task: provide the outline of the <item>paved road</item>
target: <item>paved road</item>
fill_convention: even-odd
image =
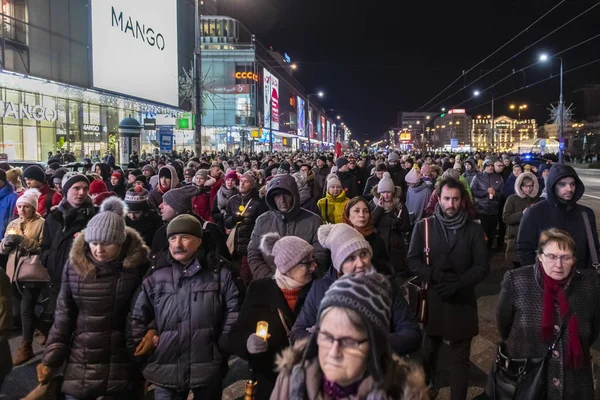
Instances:
[[[495,356],[496,346],[500,339],[495,326],[495,310],[497,298],[503,276],[509,265],[504,259],[502,254],[496,254],[491,261],[492,270],[489,276],[477,288],[479,315],[480,335],[475,338],[472,345],[469,399],[482,392],[486,382],[486,376],[492,365]],[[14,369],[5,382],[0,399],[4,393],[6,399],[19,399],[35,386],[35,366],[39,360],[42,349],[36,345],[35,350],[38,355],[35,360],[25,365]],[[580,202],[594,210],[596,215],[597,224],[600,228],[600,171],[577,169],[580,176],[586,187],[586,193]],[[243,398],[244,381],[248,374],[247,363],[235,357],[230,363],[230,371],[225,382],[226,387],[223,398],[228,400]],[[595,365],[596,380],[600,379],[600,344],[596,343],[592,352]],[[449,399],[449,391],[447,387],[441,390],[438,399]],[[441,375],[448,376],[449,368],[444,361],[440,369]],[[18,344],[18,337],[10,340],[13,351]],[[447,379],[438,379],[440,384],[448,384]],[[446,359],[444,349],[441,358]],[[600,398],[600,392],[596,392],[596,398]]]

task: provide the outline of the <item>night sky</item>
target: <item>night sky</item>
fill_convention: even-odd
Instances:
[[[357,139],[374,139],[396,124],[397,111],[415,111],[458,77],[536,20],[561,0],[500,0],[420,1],[398,0],[345,1],[339,0],[222,0],[222,13],[238,18],[266,47],[271,46],[281,53],[288,53],[299,66],[295,75],[308,91],[325,90],[324,108],[335,109],[330,115],[340,114]],[[568,0],[509,45],[460,80],[446,92],[420,111],[437,111],[457,105],[471,96],[474,89],[484,89],[517,70],[537,61],[541,52],[556,53],[600,33],[600,5],[495,70],[498,65],[598,2],[594,1]],[[530,109],[523,117],[535,118],[542,124],[549,119],[547,107],[558,100],[559,82],[558,77],[495,101],[496,115],[505,114],[510,116],[509,103],[527,103]],[[513,75],[493,89],[496,98],[559,72],[559,63],[556,59],[552,64],[540,64]],[[571,91],[588,82],[600,82],[600,62],[564,75],[565,102],[570,103]],[[563,54],[565,71],[600,57],[600,37]],[[491,95],[487,93],[462,105],[470,114],[489,113]],[[491,70],[490,74],[441,104],[437,103]]]

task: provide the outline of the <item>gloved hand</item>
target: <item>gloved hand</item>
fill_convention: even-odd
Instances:
[[[250,354],[256,354],[263,353],[268,351],[268,342],[262,338],[253,333],[249,337],[247,341],[247,349]]]
[[[241,222],[244,218],[244,216],[240,214],[234,214],[232,217],[232,221],[235,223]]]
[[[140,343],[137,347],[135,351],[134,356],[143,356],[152,354],[158,345],[158,332],[153,329],[149,329],[144,337]]]
[[[434,268],[431,273],[432,282],[441,283],[443,282],[450,283],[458,282],[459,278],[460,277],[456,274],[452,272],[445,272],[441,269],[437,268]]]
[[[10,234],[4,237],[4,245],[7,247],[14,248],[18,246],[22,242],[24,238],[22,235],[16,234]]]
[[[37,372],[37,378],[39,383],[45,383],[52,379],[56,372],[56,369],[52,368],[49,367],[41,363],[39,364],[38,364],[36,368]]]
[[[458,282],[452,283],[447,282],[443,282],[433,286],[434,290],[441,296],[443,300],[446,300],[453,296],[459,290],[459,286]]]

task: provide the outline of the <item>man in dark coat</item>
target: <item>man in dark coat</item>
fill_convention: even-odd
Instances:
[[[329,262],[327,253],[318,242],[317,231],[321,223],[321,217],[311,212],[301,208],[298,188],[295,180],[290,174],[283,174],[275,177],[270,182],[266,197],[266,202],[270,210],[259,216],[255,224],[248,247],[248,262],[254,279],[272,276],[275,272],[275,267],[272,256],[265,258],[259,248],[262,236],[267,233],[275,232],[282,236],[297,236],[305,240],[315,248],[315,254],[321,271],[325,271]]]
[[[476,175],[471,182],[471,189],[475,204],[477,216],[480,221],[488,240],[487,245],[491,250],[497,230],[499,215],[501,214],[500,203],[502,199],[502,191],[504,183],[502,176],[495,172],[494,163],[503,164],[495,158],[491,157],[484,160],[484,171]],[[499,242],[498,246],[501,247],[503,243]]]
[[[341,157],[336,160],[337,169],[336,173],[342,185],[342,187],[346,193],[346,197],[350,199],[360,194],[357,180],[355,174],[350,171],[349,166],[349,162],[347,158]]]
[[[382,178],[384,173],[387,172],[387,166],[383,163],[379,163],[375,168],[375,173],[368,178],[363,192],[362,197],[369,201],[373,200],[374,196],[372,192],[373,188],[377,186],[379,182]]]
[[[168,224],[169,258],[156,259],[149,276],[145,278],[137,297],[133,300],[128,329],[128,344],[130,351],[137,350],[137,356],[153,353],[146,361],[143,371],[144,378],[155,385],[155,399],[185,398],[191,389],[196,399],[220,400],[222,396],[223,367],[228,357],[223,351],[228,341],[228,337],[239,313],[239,292],[232,275],[231,264],[221,257],[202,248],[203,233],[201,222],[191,215],[179,215]]]
[[[479,224],[469,218],[462,204],[462,198],[468,195],[463,185],[459,181],[449,178],[441,181],[437,190],[440,200],[433,216],[419,222],[414,228],[407,260],[410,270],[429,285],[428,296],[428,321],[425,325],[426,336],[423,346],[423,353],[425,372],[434,389],[438,354],[443,341],[449,342],[452,354],[451,385],[451,399],[465,399],[467,394],[469,361],[472,338],[479,334],[477,304],[474,291],[475,286],[485,278],[489,272],[490,268],[483,230]],[[425,223],[429,233],[427,242],[425,236]]]
[[[577,204],[585,192],[585,187],[574,169],[568,165],[554,164],[550,170],[547,180],[546,188],[547,198],[540,202],[528,208],[524,213],[519,229],[517,240],[517,255],[522,266],[527,266],[535,263],[536,251],[541,232],[550,228],[558,228],[567,231],[576,243],[577,255],[576,269],[592,268],[591,247],[587,237],[584,220],[583,213],[587,215],[589,220],[595,249],[600,250],[595,215],[593,210],[585,206]]]
[[[53,317],[60,288],[64,265],[69,256],[70,249],[75,238],[86,226],[88,222],[95,214],[95,209],[88,195],[89,185],[88,179],[82,174],[71,172],[63,176],[62,185],[64,196],[57,209],[47,216],[45,220],[41,247],[41,262],[47,268],[51,279],[50,296],[42,316],[42,331],[46,334]]]
[[[232,255],[235,264],[239,266],[239,273],[245,285],[249,285],[252,279],[252,275],[248,261],[248,247],[250,240],[257,218],[262,214],[268,210],[265,201],[260,198],[257,188],[258,184],[256,177],[253,173],[249,171],[242,175],[238,189],[239,193],[231,197],[227,203],[225,218],[225,227],[228,229],[236,228],[234,240],[234,251]]]

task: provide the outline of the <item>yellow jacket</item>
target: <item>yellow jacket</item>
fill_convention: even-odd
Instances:
[[[343,189],[337,197],[333,197],[329,192],[326,193],[326,197],[321,199],[316,203],[320,211],[322,219],[325,223],[330,223],[335,224],[343,222],[342,218],[344,210],[348,201],[344,190]]]

